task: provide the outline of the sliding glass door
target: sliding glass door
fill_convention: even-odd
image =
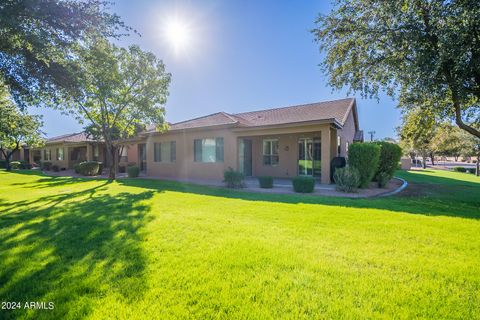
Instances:
[[[316,176],[320,176],[321,172],[321,146],[320,139],[304,138],[300,138],[298,144],[298,174],[301,175]]]

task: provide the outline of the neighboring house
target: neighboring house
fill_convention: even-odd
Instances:
[[[26,145],[22,145],[19,149],[14,152],[10,158],[10,161],[21,161],[30,162],[30,156],[29,147]],[[5,158],[2,152],[0,152],[0,160],[5,160]]]
[[[32,149],[31,153],[33,158],[37,158],[42,162],[50,162],[54,165],[56,165],[61,169],[72,169],[79,162],[92,160],[106,162],[104,143],[94,140],[85,133],[81,133],[75,133],[54,137],[46,140],[44,147]]]
[[[348,146],[355,141],[363,141],[363,133],[359,128],[356,102],[354,98],[338,100],[234,114],[221,112],[169,125],[168,132],[158,132],[153,128],[142,133],[136,138],[123,141],[124,148],[119,160],[119,165],[136,164],[147,176],[165,178],[222,180],[225,171],[229,168],[242,172],[245,176],[268,176],[288,178],[300,175],[306,175],[320,178],[322,183],[330,183],[330,161],[337,156],[347,157]],[[91,140],[84,132],[57,137],[47,140],[45,147],[40,149],[42,161],[50,161],[62,168],[72,168],[76,163],[87,160],[105,161],[104,143]]]
[[[336,156],[346,156],[349,144],[363,140],[363,134],[359,128],[356,102],[354,98],[234,114],[221,112],[173,124],[167,132],[160,133],[153,130],[145,134],[145,144],[138,144],[139,154],[144,154],[142,168],[146,170],[146,176],[158,177],[208,179],[223,179],[223,172],[229,168],[240,171],[246,176],[269,176],[286,178],[301,175],[320,177],[322,183],[330,183],[330,160]]]

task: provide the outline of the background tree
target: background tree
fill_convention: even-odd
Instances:
[[[480,1],[474,0],[461,1],[363,0],[338,0],[334,9],[327,15],[320,15],[317,20],[317,28],[313,30],[316,40],[320,45],[320,49],[326,53],[322,66],[329,76],[329,83],[335,88],[347,87],[351,90],[358,92],[364,97],[377,97],[382,90],[393,97],[399,95],[399,106],[407,110],[420,107],[424,110],[434,110],[441,118],[453,120],[462,129],[479,138],[480,132],[477,126],[480,122]]]
[[[432,141],[436,133],[436,121],[434,115],[431,113],[425,113],[420,109],[416,109],[404,114],[402,126],[398,129],[401,142],[400,144],[403,150],[408,150],[413,153],[421,155],[423,168],[426,168],[426,160],[429,155],[433,159]]]
[[[5,158],[7,171],[11,171],[10,161],[11,157],[20,147],[24,143],[30,146],[40,146],[43,142],[42,138],[43,132],[39,129],[42,127],[41,116],[35,115],[29,115],[24,112],[20,111],[12,101],[5,87],[0,84],[0,151]]]
[[[140,128],[154,124],[160,130],[165,127],[164,120],[165,110],[163,106],[166,102],[170,80],[170,74],[166,73],[164,64],[151,53],[142,51],[138,46],[131,46],[127,49],[118,47],[100,38],[92,42],[85,50],[78,52],[79,82],[83,84],[80,89],[70,92],[68,103],[63,106],[65,111],[75,114],[81,123],[85,118],[88,123],[87,127],[89,132],[103,139],[105,143],[110,167],[109,179],[115,179],[118,159],[118,147],[121,143],[120,139],[127,139],[137,134]]]
[[[20,107],[36,104],[40,101],[58,104],[61,97],[59,93],[65,88],[69,89],[76,84],[75,79],[76,65],[72,60],[75,56],[71,53],[74,47],[84,43],[93,33],[105,37],[120,37],[119,30],[129,31],[117,15],[106,12],[108,2],[93,0],[76,1],[68,0],[8,0],[0,2],[0,80],[8,86],[11,95]]]
[[[437,155],[454,156],[456,162],[466,147],[466,143],[465,136],[462,131],[458,128],[449,123],[444,123],[439,125],[435,135],[432,140],[431,148]]]

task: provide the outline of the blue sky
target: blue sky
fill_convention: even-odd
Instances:
[[[117,1],[112,8],[129,25],[137,30],[142,36],[132,35],[122,40],[121,45],[138,44],[145,50],[151,51],[164,61],[168,72],[172,74],[170,93],[166,107],[168,121],[175,122],[220,111],[232,113],[343,98],[347,96],[347,91],[333,91],[326,83],[326,78],[318,66],[322,58],[310,32],[318,12],[327,13],[331,7],[328,1],[156,1],[149,0]],[[356,96],[359,109],[360,125],[365,132],[374,130],[376,139],[395,135],[395,127],[399,125],[400,112],[395,108],[396,102],[388,97],[381,97],[380,101],[363,99],[353,93],[348,96]],[[53,110],[37,109],[31,111],[44,115],[44,130],[48,137],[82,130],[82,126],[72,118]],[[165,39],[165,25],[174,17],[188,26],[190,36],[183,51],[177,53]]]

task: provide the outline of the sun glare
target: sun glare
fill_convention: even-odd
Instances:
[[[166,21],[164,33],[165,38],[168,43],[172,48],[176,54],[180,53],[181,51],[185,51],[191,45],[192,39],[191,33],[191,29],[187,23],[178,18],[177,18]]]

